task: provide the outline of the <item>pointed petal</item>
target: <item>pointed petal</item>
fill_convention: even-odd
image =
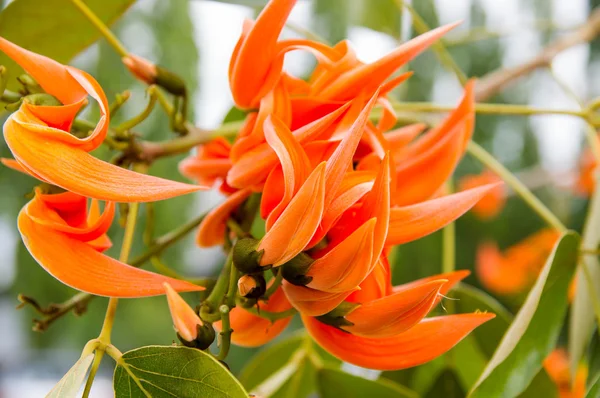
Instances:
[[[373,247],[373,233],[377,219],[370,219],[330,251],[322,257],[315,260],[306,274],[314,279],[307,286],[311,288],[332,293],[339,293],[348,291],[357,287],[367,276],[371,270],[371,266]]]
[[[284,281],[282,284],[283,289],[291,304],[302,314],[308,316],[318,316],[323,315],[333,310],[340,304],[354,291],[359,288],[344,292],[331,293],[313,289],[307,287],[294,285]]]
[[[493,313],[474,313],[427,318],[408,330],[395,336],[382,338],[367,338],[353,335],[324,324],[313,318],[306,316],[301,317],[309,333],[321,347],[341,360],[366,368],[382,370],[396,370],[416,366],[432,360],[446,352],[459,342],[475,328],[485,322],[495,317]]]
[[[252,192],[250,189],[244,189],[236,192],[230,196],[223,202],[208,213],[201,223],[199,227],[196,240],[199,246],[204,247],[209,247],[222,244],[224,240],[227,220],[234,211],[249,197]]]
[[[176,291],[200,291],[202,287],[183,281],[142,270],[120,262],[98,252],[89,245],[34,222],[28,217],[26,211],[22,209],[18,218],[18,226],[25,245],[32,256],[44,269],[61,282],[75,289],[99,296],[118,297],[144,297],[164,294],[163,282],[169,282]]]
[[[165,290],[168,303],[174,326],[181,337],[187,341],[194,341],[197,337],[197,327],[198,325],[202,326],[202,322],[199,317],[195,312],[179,294],[171,287],[169,283],[165,282],[163,285]]]
[[[261,265],[269,265],[278,266],[290,260],[305,249],[315,232],[321,220],[324,206],[325,177],[325,163],[321,163],[311,174],[278,219],[264,237],[256,250],[265,250],[261,260]]]
[[[241,108],[247,108],[255,106],[262,96],[273,87],[266,83],[275,84],[267,75],[271,74],[280,75],[282,65],[274,69],[273,61],[278,52],[276,44],[281,31],[291,11],[297,0],[271,0],[265,7],[247,33],[242,37],[231,60],[230,73],[230,86],[234,100]]]
[[[231,327],[234,331],[231,336],[232,342],[237,345],[244,347],[255,347],[263,345],[267,343],[279,335],[287,326],[291,320],[292,316],[278,320],[272,323],[268,320],[253,314],[240,307],[236,307],[230,311],[230,317]],[[267,304],[260,302],[258,309],[273,312],[280,312],[288,310],[292,307],[280,287],[270,298]],[[221,323],[220,321],[213,324],[217,331],[221,331]]]
[[[325,178],[327,182],[327,186],[325,198],[325,207],[327,208],[336,197],[344,175],[352,165],[352,159],[360,141],[371,111],[378,97],[378,90],[375,93],[366,105],[353,123],[348,132],[328,161],[325,173]]]
[[[386,243],[388,246],[400,244],[415,240],[430,234],[442,228],[457,219],[473,206],[490,190],[495,188],[498,184],[492,184],[480,187],[405,207],[392,207],[390,214],[390,223]]]
[[[433,307],[439,294],[440,290],[447,280],[441,279],[418,284],[412,287],[374,301],[364,303],[346,316],[346,319],[354,324],[343,328],[354,335],[366,337],[392,337],[413,327],[425,317]]]
[[[207,188],[199,186],[190,185],[133,172],[102,161],[90,155],[81,149],[52,140],[40,140],[36,134],[22,125],[9,121],[5,123],[4,135],[8,145],[18,161],[28,169],[34,170],[42,179],[67,190],[88,197],[117,202],[144,202],[161,200]]]
[[[388,142],[392,152],[403,149],[405,147],[419,135],[425,129],[426,125],[421,123],[417,123],[410,125],[401,127],[397,129],[387,132],[384,136]]]
[[[425,284],[431,282],[441,280],[446,280],[439,291],[440,294],[436,300],[436,304],[441,300],[442,296],[447,294],[455,285],[470,274],[470,270],[459,270],[452,272],[439,274],[423,278],[407,283],[393,287],[393,292],[396,293],[411,289],[417,286]]]
[[[360,290],[354,292],[346,298],[346,301],[354,303],[363,303],[377,300],[393,293],[391,283],[391,275],[389,263],[385,257],[381,256],[373,269],[367,277],[360,285]]]
[[[393,51],[372,64],[364,64],[353,69],[341,75],[335,82],[324,89],[320,94],[321,98],[336,100],[344,100],[354,97],[361,91],[373,91],[382,84],[400,67],[418,55],[450,30],[457,26],[458,22],[434,29],[403,44]]]

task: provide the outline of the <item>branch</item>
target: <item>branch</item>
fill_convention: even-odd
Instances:
[[[591,41],[600,34],[600,7],[593,10],[587,22],[572,32],[558,39],[549,45],[530,61],[516,67],[503,69],[495,71],[481,78],[476,87],[476,101],[480,102],[484,101],[499,92],[519,78],[526,75],[539,68],[546,67],[550,65],[554,57],[563,51],[574,46]]]

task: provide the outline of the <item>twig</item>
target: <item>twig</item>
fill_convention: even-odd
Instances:
[[[530,61],[516,67],[503,69],[495,71],[481,78],[477,84],[475,97],[478,102],[484,101],[494,95],[519,78],[528,74],[539,68],[549,66],[556,55],[565,50],[576,45],[590,41],[600,34],[600,8],[596,8],[591,14],[588,21],[572,32],[558,39],[549,45]]]

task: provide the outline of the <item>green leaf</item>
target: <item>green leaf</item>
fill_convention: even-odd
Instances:
[[[598,295],[600,291],[600,259],[594,255],[584,255],[581,260],[576,279],[577,287],[571,310],[569,322],[569,334],[568,349],[570,360],[571,377],[574,378],[581,360],[588,347],[596,322],[600,328],[600,315],[596,307],[600,302]],[[596,191],[592,197],[590,202],[586,224],[583,231],[582,248],[596,249],[600,243],[600,191]],[[594,291],[590,291],[588,282],[583,267],[587,269]]]
[[[127,352],[121,357],[115,370],[113,384],[116,398],[135,397],[151,397],[155,398],[168,397],[190,398],[195,397],[217,398],[221,397],[236,398],[247,398],[248,394],[234,376],[219,362],[210,355],[200,350],[179,346],[147,346]]]
[[[76,55],[100,38],[100,33],[81,13],[69,0],[14,0],[0,14],[0,36],[26,49],[49,57],[61,63],[67,63]],[[86,4],[105,24],[109,25],[116,21],[136,0],[83,0]],[[0,65],[6,66],[11,79],[7,88],[14,89],[19,86],[14,79],[24,72],[21,68],[4,54],[0,52]]]
[[[542,367],[542,362],[555,346],[568,305],[568,289],[576,267],[580,238],[575,232],[567,232],[559,240],[522,307],[504,336],[499,346],[469,396],[473,398],[482,397],[486,398],[516,396],[525,390]]]
[[[402,397],[417,398],[418,394],[398,384],[386,379],[374,380],[370,380],[355,376],[337,369],[325,368],[321,368],[317,375],[319,390],[322,398],[337,398],[341,397],[348,398],[361,398],[366,397],[389,398],[397,398]]]
[[[258,388],[264,388],[266,383],[268,390],[274,390],[268,395],[272,398],[281,398],[290,397],[299,398],[306,397],[316,391],[316,378],[317,368],[307,355],[307,349],[321,361],[331,367],[340,365],[340,361],[315,346],[303,330],[302,332],[293,335],[286,339],[270,346],[260,352],[248,363],[239,376],[240,381],[248,391],[254,391]]]
[[[67,398],[76,397],[87,373],[93,361],[94,354],[90,354],[85,357],[78,360],[48,394],[45,398]]]
[[[588,375],[586,383],[587,389],[588,391],[585,398],[595,398],[600,397],[600,339],[598,335],[599,334],[595,334],[590,347],[590,351],[588,369]]]

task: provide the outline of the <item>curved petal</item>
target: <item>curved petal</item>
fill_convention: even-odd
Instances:
[[[310,288],[324,291],[332,293],[340,293],[355,289],[366,277],[371,270],[373,246],[373,234],[377,221],[376,219],[371,219],[366,222],[348,237],[332,249],[322,257],[315,260],[312,264],[307,274],[313,278],[311,282],[307,285]]]
[[[165,290],[169,308],[175,328],[182,338],[187,341],[194,341],[197,337],[197,327],[198,325],[202,326],[203,324],[201,320],[194,310],[187,303],[170,285],[171,284],[165,282],[163,285]]]
[[[333,100],[344,100],[355,97],[360,91],[374,91],[400,67],[421,53],[442,36],[459,24],[457,22],[434,29],[403,44],[391,52],[374,63],[361,65],[352,69],[338,77],[333,84],[329,85],[319,93],[321,98]]]
[[[96,225],[101,230],[103,229],[108,230],[110,223],[106,219],[110,213],[106,206],[112,205],[113,209],[111,218],[112,217],[114,217],[114,202],[107,202],[103,213],[101,212],[99,206],[99,201],[95,199],[92,199],[90,205],[87,221],[87,225]],[[95,239],[85,242],[97,251],[102,252],[112,247],[112,242],[106,234],[103,234]]]
[[[498,186],[497,183],[484,186],[405,207],[393,207],[390,212],[390,223],[386,243],[387,246],[395,245],[409,242],[430,234],[442,228],[457,219],[472,207],[488,192]]]
[[[358,287],[350,291],[335,293],[331,293],[291,284],[283,280],[282,287],[291,304],[302,314],[308,316],[318,316],[323,315],[333,310],[347,298],[350,294],[358,289]]]
[[[350,326],[341,327],[356,336],[384,338],[397,335],[413,327],[425,317],[433,307],[441,289],[448,280],[440,279],[419,284],[374,301],[364,303],[347,315],[346,319],[354,324]]]
[[[459,342],[478,326],[495,317],[493,313],[474,313],[427,318],[408,330],[395,336],[382,338],[371,338],[356,336],[324,324],[313,318],[306,316],[301,317],[308,331],[318,344],[331,354],[344,361],[366,368],[382,370],[396,370],[416,366],[432,360],[446,352]]]
[[[231,310],[230,317],[231,327],[234,331],[231,336],[231,341],[238,346],[247,347],[255,347],[263,345],[267,343],[279,335],[287,326],[293,317],[292,316],[277,320],[273,323],[266,319],[253,314],[240,307],[237,307]],[[288,310],[291,306],[281,288],[275,291],[266,304],[260,303],[260,309],[272,312],[280,312]],[[221,331],[221,323],[220,321],[213,324],[217,331]]]
[[[25,208],[20,213],[18,219],[18,226],[24,243],[33,258],[49,273],[63,283],[75,289],[99,296],[120,297],[142,297],[160,295],[164,294],[163,282],[168,282],[176,291],[203,291],[203,287],[136,268],[120,262],[100,253],[86,243],[70,238],[64,234],[34,222],[28,217]]]
[[[526,290],[532,279],[526,267],[520,266],[520,263],[507,262],[495,244],[489,243],[484,243],[477,249],[476,262],[477,275],[483,286],[490,291],[502,295],[513,295],[518,294]]]
[[[303,250],[312,238],[321,220],[324,206],[325,176],[325,163],[321,163],[311,174],[278,219],[260,242],[257,251],[265,250],[261,260],[261,265],[269,265],[278,266],[290,260]]]
[[[223,202],[208,213],[201,223],[199,227],[196,240],[199,246],[204,247],[209,247],[221,244],[223,243],[225,234],[227,220],[234,211],[251,195],[252,191],[249,189],[245,189],[236,192],[230,196]]]

